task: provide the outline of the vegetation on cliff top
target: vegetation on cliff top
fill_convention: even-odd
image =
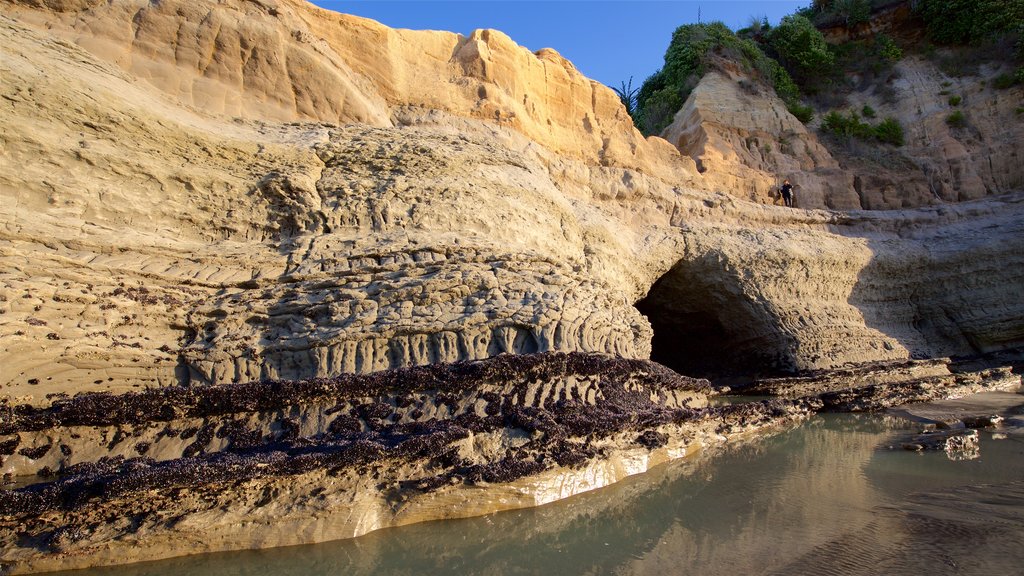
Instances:
[[[1024,0],[920,0],[914,9],[925,25],[929,39],[940,45],[995,45],[998,52],[1015,61],[1016,69],[1014,74],[1003,79],[997,86],[1003,88],[1024,83]]]
[[[774,89],[790,108],[805,116],[810,109],[801,109],[798,88],[787,70],[776,60],[767,56],[755,40],[738,36],[720,22],[704,24],[691,24],[678,27],[666,52],[663,68],[645,80],[637,94],[634,120],[638,128],[646,135],[657,134],[670,124],[675,113],[680,109],[692,90],[707,71],[726,62],[739,63],[745,71]]]
[[[618,90],[638,129],[646,135],[657,135],[669,125],[703,75],[713,68],[738,64],[755,79],[773,88],[794,115],[804,122],[812,120],[814,109],[800,101],[804,96],[813,97],[820,110],[844,106],[844,96],[852,87],[850,78],[875,85],[884,99],[889,100],[894,94],[886,94],[886,86],[894,76],[893,65],[903,57],[903,49],[889,35],[877,34],[870,39],[829,45],[818,27],[839,25],[854,26],[868,22],[875,11],[901,3],[907,0],[814,0],[810,6],[786,17],[773,29],[766,20],[754,20],[750,26],[734,33],[720,22],[684,25],[677,28],[666,51],[663,68],[648,78],[638,90],[631,87]],[[1005,58],[1016,61],[1016,73],[998,78],[996,87],[1007,87],[1024,82],[1024,0],[918,0],[913,3],[915,13],[931,41],[940,44],[980,45],[986,43],[1013,47],[1003,51]],[[878,139],[898,145],[903,137],[887,122]]]
[[[1021,34],[1024,30],[1024,0],[921,0],[916,7],[916,11],[923,19],[929,36],[933,41],[942,44],[969,44],[981,42],[994,37],[1008,34],[1016,36],[1019,44]]]
[[[869,22],[872,12],[889,5],[898,4],[906,0],[813,0],[810,6],[796,12],[810,20],[818,27],[841,25],[850,27]]]
[[[770,31],[767,36],[768,46],[777,56],[779,60],[800,84],[806,84],[823,71],[833,69],[836,59],[821,33],[810,20],[800,15],[791,15],[783,18],[779,26]]]

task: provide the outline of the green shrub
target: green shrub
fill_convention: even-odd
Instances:
[[[1024,3],[1019,0],[918,0],[916,10],[926,24],[929,37],[936,42],[946,44],[967,44],[976,43],[1002,33],[1010,33],[1020,35],[1024,30]]]
[[[893,118],[887,118],[878,125],[874,126],[862,121],[859,115],[852,111],[845,115],[837,111],[832,111],[823,118],[821,128],[825,131],[840,136],[857,138],[863,140],[876,140],[896,146],[904,146],[904,132],[902,126]]]
[[[808,80],[821,75],[823,71],[830,71],[835,63],[835,58],[831,52],[821,32],[805,17],[798,15],[790,15],[783,18],[779,25],[768,34],[769,44],[779,56],[783,65],[798,83],[804,83]]]
[[[748,73],[772,87],[789,107],[799,107],[800,91],[788,72],[776,61],[766,56],[757,43],[747,38],[741,38],[734,34],[720,21],[706,24],[691,24],[678,27],[665,54],[663,67],[645,81],[637,93],[637,110],[633,120],[640,131],[646,135],[658,134],[671,123],[676,112],[680,109],[699,80],[718,59],[723,58],[739,63]],[[809,107],[802,116],[809,119],[813,116]],[[759,29],[766,32],[770,29],[764,21]]]
[[[878,4],[880,0],[814,0],[810,7],[797,11],[797,13],[809,19],[817,26],[826,26],[837,25],[854,26],[868,21],[874,4]]]
[[[658,134],[671,123],[672,119],[684,102],[682,95],[683,85],[671,86],[667,85],[663,71],[659,71],[648,78],[643,84],[637,95],[637,111],[634,122],[639,130],[646,135]]]
[[[823,118],[821,126],[822,130],[838,134],[845,134],[847,122],[845,117],[840,113],[836,111],[831,111]]]
[[[992,82],[993,87],[997,89],[1007,89],[1022,81],[1012,75],[1004,73],[996,77]],[[1017,77],[1021,75],[1021,70],[1018,71]]]
[[[822,129],[828,132],[841,136],[855,137],[863,139],[871,138],[874,134],[874,130],[869,124],[862,122],[856,112],[851,112],[846,116],[836,111],[832,111],[823,118]]]
[[[959,105],[962,101],[962,97],[958,95],[954,95],[949,97],[948,102],[949,105],[954,107],[959,106]]]
[[[957,76],[976,75],[981,64],[995,62],[1013,64],[1017,70],[1015,74],[998,77],[993,84],[996,88],[1006,88],[1018,83],[1024,83],[1024,8],[1024,0],[916,0],[915,12],[925,22],[929,39],[940,44],[954,44],[971,47],[951,55],[934,54],[940,68],[948,74]]]
[[[854,89],[862,92],[872,87],[885,102],[892,102],[892,81],[900,72],[894,68],[902,52],[890,38],[880,35],[872,40],[856,40],[828,46],[835,59],[834,67],[821,69],[809,85],[801,85],[805,92],[816,95],[817,104],[822,107],[832,108],[844,105],[846,98],[840,97]]]
[[[902,127],[896,119],[892,118],[887,118],[874,128],[875,136],[879,141],[897,146],[904,146],[904,132]]]
[[[766,16],[759,17],[754,17],[750,17],[748,26],[735,31],[737,36],[743,38],[760,38],[772,28]]]
[[[796,84],[788,73],[776,60],[765,57],[766,62],[768,69],[768,75],[775,91],[778,96],[788,103],[797,102],[800,96],[800,91]]]
[[[869,21],[871,10],[871,5],[870,0],[836,0],[832,3],[837,13],[844,18],[847,26],[853,26]]]
[[[901,48],[895,42],[892,38],[884,34],[879,34],[875,40],[875,47],[878,54],[883,60],[892,63],[899,61],[903,55]]]
[[[658,134],[670,124],[675,114],[681,107],[700,78],[706,73],[710,53],[713,49],[742,58],[743,50],[740,45],[740,41],[721,21],[707,24],[695,24],[680,26],[674,32],[665,54],[663,68],[644,81],[637,95],[637,113],[633,120],[644,135]]]
[[[864,105],[860,113],[866,118],[876,118],[876,111],[872,107],[868,105]]]
[[[1018,115],[1020,115],[1024,114],[1024,107],[1019,107],[1015,109],[1015,113]]]
[[[787,104],[787,110],[802,123],[806,124],[813,120],[814,116],[814,110],[812,106],[803,104],[799,102],[794,102],[790,104]]]
[[[946,123],[950,126],[954,128],[962,128],[966,126],[966,118],[961,110],[957,110],[946,117]]]

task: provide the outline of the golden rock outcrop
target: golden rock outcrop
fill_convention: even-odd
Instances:
[[[713,357],[747,354],[758,370],[820,369],[864,361],[992,350],[1021,342],[1020,275],[1020,201],[1013,198],[904,212],[795,211],[733,199],[737,187],[767,184],[755,165],[759,142],[803,129],[772,99],[758,118],[731,109],[755,97],[733,93],[729,78],[710,74],[680,115],[678,139],[705,129],[704,152],[705,174],[664,139],[641,139],[611,91],[585,78],[550,49],[531,54],[497,31],[469,35],[391,30],[374,22],[283,1],[221,3],[121,2],[68,5],[9,3],[3,33],[3,143],[2,214],[3,393],[7,398],[41,404],[49,394],[173,384],[312,377],[545,350],[603,352],[646,359],[654,346],[682,346],[681,332],[713,345]],[[811,138],[799,137],[786,161],[830,186],[834,162]],[[632,305],[646,297],[642,316]]]

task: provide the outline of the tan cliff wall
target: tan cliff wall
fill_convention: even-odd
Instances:
[[[677,364],[730,373],[784,369],[811,370],[889,359],[944,356],[991,351],[1018,345],[1024,333],[1020,319],[1021,273],[1007,270],[1022,263],[1017,239],[1023,230],[1019,220],[1023,197],[1018,195],[994,201],[896,212],[818,213],[800,226],[743,228],[728,226],[684,229],[685,256],[653,287],[641,310],[657,310],[661,317],[653,317],[656,354],[673,345],[677,356],[687,350],[694,356]],[[691,325],[700,328],[696,335],[677,333]],[[747,359],[741,370],[735,370],[735,358]]]
[[[447,32],[391,29],[369,19],[335,13],[295,0],[170,3],[154,3],[136,0],[107,3],[88,3],[63,13],[15,10],[19,18],[46,22],[52,31],[184,103],[211,113],[279,121],[312,120],[338,123],[357,122],[388,127],[393,106],[414,105],[507,124],[554,151],[609,165],[648,168],[666,161],[681,161],[680,171],[693,166],[658,139],[648,142],[631,127],[631,121],[612,90],[581,75],[569,62],[549,48],[533,54],[496,30],[480,30],[467,37]]]
[[[5,398],[45,404],[48,394],[192,383],[221,383],[266,378],[303,378],[544,350],[589,351],[643,358],[650,354],[654,323],[675,311],[725,326],[718,353],[767,362],[779,369],[814,369],[889,358],[990,350],[1022,342],[1020,202],[984,200],[961,207],[873,214],[794,210],[737,200],[724,180],[710,191],[701,183],[731,172],[736,183],[753,177],[723,153],[716,173],[697,176],[694,164],[657,139],[639,139],[611,92],[585,79],[550,52],[535,57],[496,32],[471,37],[401,31],[291,3],[190,4],[113,2],[66,14],[18,6],[1,19],[0,155],[6,169],[0,173],[0,337],[0,390]],[[225,46],[250,33],[267,35],[317,61],[294,71],[269,55],[248,57],[252,67],[209,64],[200,75],[192,51],[166,51],[164,28],[179,30],[178,45],[196,45],[202,20],[219,23]],[[477,55],[423,63],[434,80],[418,68],[421,52],[460,46]],[[655,318],[646,318],[632,306],[651,292]],[[364,45],[370,34],[383,47],[377,57],[344,44]],[[281,99],[279,87],[311,98]],[[506,108],[476,108],[498,98]],[[661,278],[676,290],[651,290]],[[132,29],[134,16],[153,28]],[[726,133],[722,146],[741,141]]]
[[[773,195],[785,177],[799,184],[800,207],[848,209],[860,207],[849,177],[839,169],[839,164],[811,131],[792,115],[781,100],[768,88],[757,84],[741,73],[720,70],[710,72],[703,77],[662,135],[685,155],[694,158],[708,187],[725,190],[737,196],[754,202],[771,203],[777,200]]]

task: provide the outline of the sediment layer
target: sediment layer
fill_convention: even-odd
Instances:
[[[60,477],[0,492],[3,556],[15,573],[144,560],[188,553],[312,542],[355,536],[378,528],[432,519],[466,516],[548,502],[602,486],[732,437],[799,420],[813,413],[814,403],[781,401],[712,408],[705,407],[708,382],[682,377],[655,364],[593,355],[551,353],[532,355],[503,355],[486,361],[400,370],[383,374],[326,381],[265,383],[156,391],[129,395],[96,394],[58,400],[48,407],[8,406],[4,424],[6,461],[32,467],[25,457],[45,461],[51,451],[60,461],[42,473]],[[110,450],[90,454],[83,450],[97,435],[111,438]],[[45,451],[35,445],[44,440],[53,442]]]
[[[743,394],[773,396],[792,399],[819,400],[823,411],[838,412],[874,412],[898,406],[962,397],[988,391],[1022,391],[1023,355],[1021,349],[994,355],[957,359],[945,358],[876,363],[838,370],[826,371],[794,377],[761,379],[736,389]]]
[[[746,202],[713,189],[663,140],[638,138],[611,92],[593,84],[551,52],[531,54],[495,32],[470,36],[393,31],[361,19],[332,16],[296,2],[193,4],[5,2],[10,9],[0,21],[3,163],[19,169],[0,172],[0,394],[16,403],[45,404],[48,394],[323,377],[491,357],[501,353],[592,352],[663,361],[684,373],[711,374],[731,365],[769,373],[829,369],[851,364],[985,352],[1019,345],[1024,339],[1024,198],[1019,192],[963,204],[890,212],[795,210]],[[234,52],[212,45],[214,63],[199,74],[190,41],[173,31],[206,39],[205,15],[230,38],[246,37],[252,21],[292,61],[250,59],[252,69],[242,67]],[[408,51],[420,41],[425,52],[449,51],[427,84]],[[370,37],[395,40],[364,60],[350,51]],[[346,101],[312,100],[316,88],[337,88]],[[302,97],[285,104],[267,95],[289,85]],[[568,94],[592,94],[583,110]],[[180,53],[157,49],[171,36]],[[320,66],[336,75],[304,75]],[[305,57],[318,66],[290,68]]]
[[[763,381],[743,391],[792,397],[787,399],[708,407],[709,382],[681,376],[654,363],[590,354],[503,355],[482,361],[420,367],[310,381],[284,381],[155,390],[125,394],[98,393],[54,399],[49,406],[5,405],[0,450],[5,471],[39,475],[19,480],[26,486],[0,491],[0,525],[9,536],[0,543],[14,573],[146,560],[190,553],[315,542],[355,536],[384,527],[542,504],[602,486],[704,448],[798,422],[819,411],[874,411],[903,403],[961,396],[985,390],[1020,390],[1020,377],[1002,358],[956,362],[921,361],[863,367],[806,377]]]

